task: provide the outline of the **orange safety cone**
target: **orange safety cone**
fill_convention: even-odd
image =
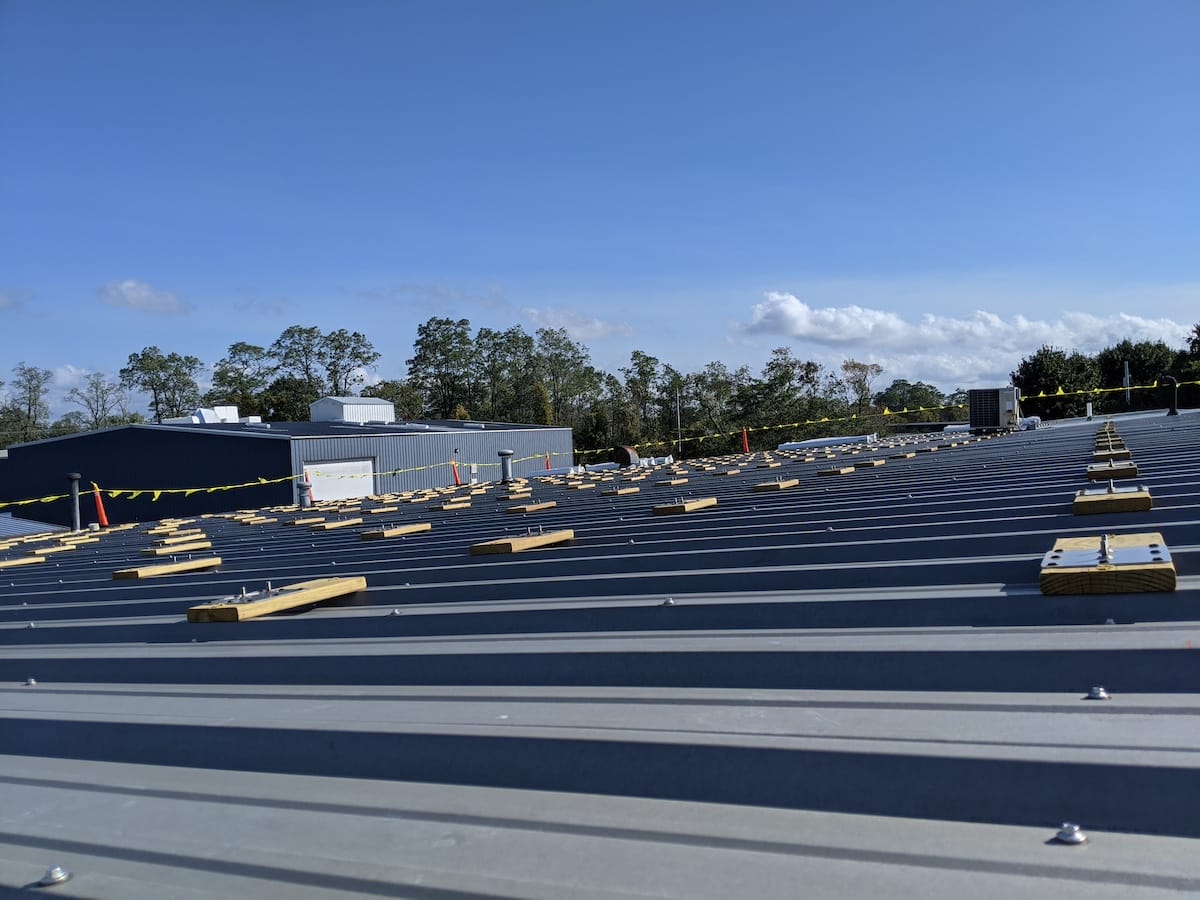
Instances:
[[[454,484],[456,487],[462,484],[458,468],[456,461],[452,460],[450,463],[452,469]]]
[[[94,496],[97,514],[97,518],[98,522],[101,527],[109,527],[109,523],[103,503],[101,493],[97,484],[93,482]]]
[[[544,467],[546,471],[552,469],[550,455],[548,451],[545,455],[545,462]]]
[[[746,428],[744,426],[742,436],[742,449],[744,453],[749,453],[750,451],[748,440],[748,433]]]

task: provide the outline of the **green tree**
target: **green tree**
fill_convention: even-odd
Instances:
[[[1178,353],[1162,341],[1142,341],[1134,343],[1127,339],[1102,350],[1094,357],[1101,387],[1115,387],[1123,385],[1125,362],[1129,364],[1131,385],[1151,385],[1162,375],[1171,373]],[[1099,408],[1106,411],[1153,408],[1162,406],[1162,398],[1157,391],[1149,390],[1130,391],[1130,402],[1126,404],[1124,392],[1108,392],[1097,398]]]
[[[261,415],[272,421],[283,422],[301,422],[310,420],[310,404],[321,398],[321,393],[314,390],[313,384],[302,377],[291,375],[283,375],[273,380],[261,393],[258,402]]]
[[[12,369],[13,375],[4,417],[5,421],[4,431],[8,434],[8,440],[15,443],[32,441],[43,437],[50,425],[48,399],[49,384],[54,375],[50,370],[28,365],[21,361]]]
[[[841,368],[843,378],[849,393],[849,398],[858,416],[864,416],[869,410],[874,382],[883,371],[880,365],[873,363],[864,363],[851,358],[843,361]]]
[[[127,389],[135,389],[150,395],[149,407],[155,421],[161,423],[164,418],[183,416],[200,404],[200,393],[196,379],[202,368],[202,363],[197,357],[175,353],[165,354],[156,346],[149,346],[139,353],[130,354],[127,365],[120,370],[121,385]]]
[[[652,409],[655,399],[655,388],[659,371],[659,360],[639,350],[632,351],[629,365],[619,369],[625,380],[625,387],[634,415],[632,440],[640,440],[649,435],[653,430]]]
[[[550,397],[553,424],[575,426],[600,393],[602,375],[592,365],[588,349],[580,342],[574,341],[564,328],[542,328],[537,330],[537,352]]]
[[[268,349],[244,342],[236,342],[229,346],[226,356],[215,364],[211,389],[204,396],[204,402],[211,405],[236,405],[242,415],[262,415],[265,411],[262,401],[262,395],[279,365]]]
[[[406,361],[410,380],[419,387],[425,398],[425,408],[438,418],[451,419],[457,410],[468,399],[471,369],[474,356],[469,320],[434,317],[419,325],[412,358]]]
[[[101,429],[120,423],[129,414],[125,408],[126,400],[126,393],[119,380],[111,378],[106,373],[94,372],[86,376],[84,385],[71,388],[65,397],[69,402],[83,408],[76,413],[69,413],[68,416],[79,416],[70,420],[79,426],[77,430],[86,431]]]
[[[339,329],[321,337],[318,344],[316,358],[324,370],[324,381],[334,396],[347,396],[365,380],[365,370],[373,366],[380,356],[370,341],[359,331],[350,332],[345,329]]]
[[[926,421],[935,421],[945,415],[941,407],[948,405],[947,398],[934,386],[920,381],[912,383],[904,379],[896,379],[889,386],[874,397],[875,406],[896,413],[907,411],[902,420],[915,422]]]
[[[1028,412],[1050,419],[1082,415],[1085,410],[1085,404],[1093,396],[1075,393],[1079,391],[1089,392],[1099,386],[1099,375],[1095,359],[1079,352],[1044,345],[1029,357],[1023,358],[1011,376],[1012,383],[1021,390],[1023,404]]]
[[[278,373],[305,382],[306,392],[318,400],[326,391],[326,385],[321,374],[323,365],[321,357],[324,336],[318,327],[293,325],[285,329],[272,344],[268,352],[275,361]]]

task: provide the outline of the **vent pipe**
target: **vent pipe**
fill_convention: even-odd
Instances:
[[[81,531],[81,525],[79,501],[79,482],[81,477],[81,473],[67,473],[70,487],[70,498],[73,528],[74,533]]]
[[[514,455],[514,451],[510,449],[503,449],[498,451],[498,455],[500,459],[501,471],[501,479],[502,483],[508,483],[513,480],[512,459]]]

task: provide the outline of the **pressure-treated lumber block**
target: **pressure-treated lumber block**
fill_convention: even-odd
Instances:
[[[500,495],[496,498],[498,502],[503,502],[526,499],[530,498],[532,495],[530,491],[526,490],[527,491],[516,491]]]
[[[1095,463],[1087,465],[1087,478],[1092,481],[1133,478],[1138,476],[1138,466],[1131,461],[1110,461],[1106,463]]]
[[[329,531],[362,524],[364,520],[360,517],[353,517],[344,519],[321,522],[311,526],[311,530],[316,531]]]
[[[1112,460],[1128,460],[1133,457],[1130,450],[1123,448],[1118,449],[1116,448],[1097,449],[1093,454],[1093,460],[1097,462],[1104,462]]]
[[[40,556],[45,556],[58,553],[72,551],[76,549],[74,545],[70,544],[59,544],[35,549],[29,552],[35,555]]]
[[[890,456],[889,458],[894,460],[915,458],[917,452],[911,451],[908,452],[898,453]]]
[[[1073,514],[1078,515],[1146,511],[1153,508],[1152,499],[1148,488],[1140,487],[1119,488],[1110,483],[1109,487],[1082,490],[1077,493],[1073,502]]]
[[[257,516],[240,520],[242,525],[252,525],[271,524],[275,523],[279,520],[273,517]]]
[[[1,561],[0,562],[0,569],[12,568],[42,563],[46,561],[44,556],[27,556]]]
[[[472,506],[468,497],[464,499],[431,504],[428,509],[436,511],[451,511],[464,509],[468,509]]]
[[[725,470],[719,471],[712,473],[715,477],[739,475],[743,471],[739,468],[732,468]]]
[[[640,492],[640,487],[636,486],[626,486],[622,487],[614,487],[605,489],[600,493],[604,496],[621,496],[628,495]]]
[[[386,539],[431,531],[432,527],[431,523],[425,522],[420,522],[384,528],[380,530],[362,532],[361,538],[366,541]]]
[[[780,468],[781,463],[774,461],[765,461],[757,464],[755,468],[764,469]]]
[[[845,466],[847,467],[834,468],[818,470],[818,476],[829,476],[844,475],[852,473],[856,470],[854,466]]]
[[[158,557],[201,550],[211,549],[213,545],[209,540],[200,540],[189,543],[160,547],[154,547],[146,548],[141,551],[141,555]]]
[[[153,543],[157,547],[170,547],[177,546],[181,544],[193,544],[197,541],[208,540],[208,535],[204,534],[197,529],[195,534],[182,534],[174,536],[171,538],[160,538]]]
[[[568,490],[583,490],[595,488],[596,484],[592,482],[585,482],[581,483],[574,483],[566,485]]]
[[[917,453],[932,453],[936,452],[939,448],[935,446],[928,446],[924,447],[917,448]]]
[[[470,555],[478,555],[512,553],[570,542],[574,539],[574,532],[571,528],[557,531],[499,538],[470,545]]]
[[[886,460],[879,458],[873,458],[875,459],[870,459],[858,461],[853,465],[856,469],[877,467],[885,465]]]
[[[1159,532],[1137,534],[1105,535],[1059,539],[1043,559],[1039,581],[1041,593],[1045,595],[1169,592],[1176,590],[1176,572],[1168,550]]]
[[[507,512],[511,514],[520,514],[536,512],[548,509],[554,508],[558,505],[556,501],[543,501],[532,503],[519,505],[508,508]]]
[[[679,486],[688,483],[689,479],[686,477],[677,477],[679,478],[666,479],[657,481],[656,484],[660,486]]]
[[[381,506],[366,510],[364,511],[368,514],[376,515],[389,513],[398,511],[398,506]]]
[[[187,612],[187,620],[192,623],[235,622],[259,617],[283,610],[309,605],[328,599],[352,594],[366,589],[366,578],[359,576],[349,577],[331,577],[302,582],[276,589],[270,589],[215,601],[189,608]]]
[[[222,565],[221,557],[208,557],[204,558],[148,566],[128,568],[114,571],[112,575],[113,579],[138,579],[154,577],[213,568]]]
[[[284,524],[291,526],[300,526],[313,525],[322,523],[326,520],[326,516],[307,516],[294,519]]]
[[[781,491],[795,487],[799,484],[799,479],[794,478],[792,479],[781,479],[776,481],[760,483],[754,486],[754,491],[759,492]]]
[[[99,543],[100,539],[96,537],[84,535],[72,536],[60,538],[61,543],[76,546]]]
[[[717,497],[706,497],[689,500],[656,505],[653,508],[653,515],[665,515],[682,514],[717,506],[718,502]]]

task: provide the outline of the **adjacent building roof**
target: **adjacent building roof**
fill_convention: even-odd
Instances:
[[[1200,481],[1195,470],[1200,414],[1117,417],[1115,424],[1154,500],[1150,511],[1073,516],[1073,499],[1089,482],[1100,419],[986,439],[933,436],[825,452],[754,454],[664,468],[530,481],[528,499],[495,485],[173,524],[202,530],[212,549],[171,551],[165,531],[130,527],[33,564],[4,570],[0,777],[7,825],[0,829],[0,885],[27,886],[53,864],[72,871],[70,896],[752,897],[964,896],[1144,897],[1200,891],[1200,824],[1194,809],[1200,777]],[[1160,533],[1179,573],[1176,592],[1043,597],[1038,587],[1043,556],[1063,537]],[[185,609],[203,601],[326,576],[364,576],[366,591],[307,611],[229,624],[188,624]],[[113,579],[114,569],[220,555],[216,569],[137,580]],[[515,554],[471,553],[484,540],[532,543],[570,529],[573,540]],[[1077,846],[1054,841],[1064,822],[1077,823],[1091,840]],[[367,541],[363,533],[418,524],[431,530]],[[1093,686],[1105,686],[1111,700],[1085,700]]]

